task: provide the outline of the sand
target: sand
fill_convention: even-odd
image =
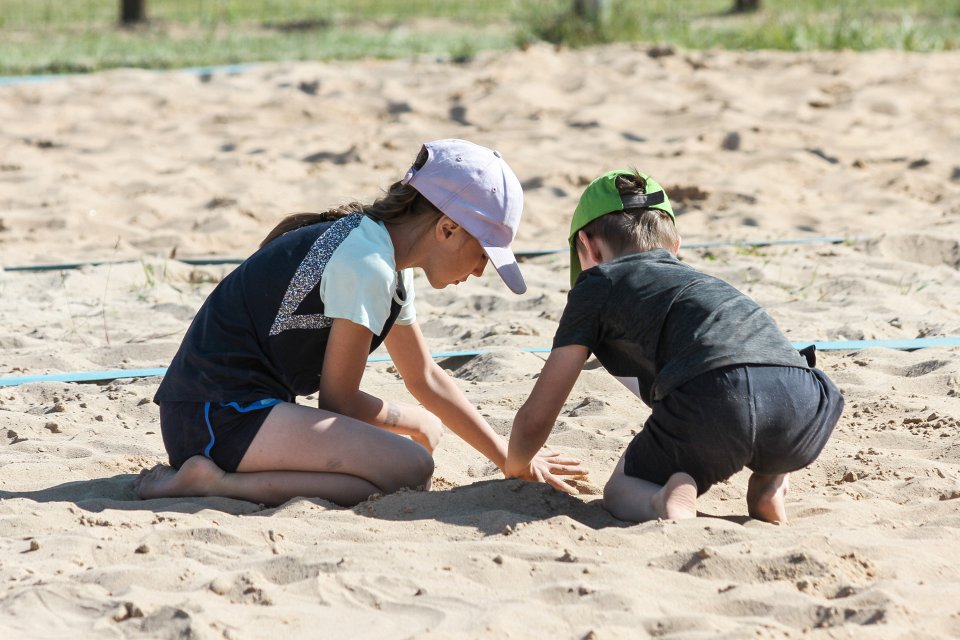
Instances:
[[[198,305],[231,265],[189,266],[177,258],[244,257],[283,214],[369,198],[403,174],[422,141],[456,135],[499,149],[522,180],[528,198],[519,249],[560,248],[576,198],[588,180],[611,167],[636,166],[660,179],[677,203],[684,242],[841,237],[846,242],[681,250],[684,261],[733,283],[766,306],[791,339],[801,341],[960,336],[960,94],[955,90],[960,54],[690,52],[615,46],[578,52],[545,47],[480,57],[464,65],[429,59],[256,65],[236,75],[127,70],[0,88],[0,266],[129,259],[127,263],[40,272],[0,271],[0,376],[167,366]],[[314,638],[693,638],[941,638],[960,636],[960,348],[894,349],[820,352],[820,364],[843,390],[848,408],[820,460],[793,476],[786,527],[747,518],[745,473],[715,487],[700,500],[701,519],[626,525],[603,511],[598,491],[649,411],[591,360],[561,414],[549,446],[582,458],[592,474],[571,497],[541,485],[505,480],[490,463],[451,433],[436,451],[435,491],[392,494],[346,510],[321,500],[298,498],[275,508],[230,499],[136,499],[130,484],[140,468],[165,460],[153,396],[158,377],[85,384],[45,382],[0,388],[0,631],[1,637]],[[418,314],[432,350],[502,349],[442,363],[502,435],[533,384],[545,355],[521,350],[549,346],[568,286],[563,253],[524,261],[529,292],[515,297],[492,274],[437,292],[418,278]],[[389,363],[371,365],[362,386],[387,398],[410,399]]]

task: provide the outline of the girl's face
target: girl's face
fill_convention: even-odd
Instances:
[[[487,256],[478,241],[461,227],[446,218],[438,227],[436,250],[432,252],[427,264],[423,265],[424,273],[433,288],[442,289],[451,284],[456,285],[467,280],[470,275],[478,277],[482,275],[488,260]]]

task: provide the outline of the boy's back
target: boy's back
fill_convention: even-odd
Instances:
[[[508,476],[529,477],[531,460],[543,445],[588,356],[593,352],[610,373],[622,380],[651,407],[651,413],[622,456],[604,490],[604,505],[619,519],[642,521],[659,517],[680,518],[697,516],[697,496],[747,466],[753,472],[748,482],[747,502],[750,515],[771,522],[786,522],[784,501],[790,472],[807,466],[818,456],[837,423],[844,405],[841,393],[823,372],[807,364],[759,305],[727,283],[693,269],[675,259],[681,243],[671,205],[664,189],[649,176],[628,170],[615,170],[598,177],[585,189],[572,218],[569,238],[571,289],[550,353],[531,394],[514,419],[505,470]]]
[[[698,271],[683,263],[664,248],[620,257],[584,271],[571,291],[554,339],[553,349],[577,343],[586,346],[613,376],[637,378],[641,397],[648,405],[661,399],[678,386],[705,372],[731,365],[747,364],[807,367],[806,360],[798,353],[764,310],[750,298],[723,281]]]

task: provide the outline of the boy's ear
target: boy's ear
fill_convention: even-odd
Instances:
[[[678,234],[677,239],[674,245],[673,250],[674,255],[677,255],[681,246],[682,241],[682,237]]]
[[[588,256],[595,263],[600,264],[604,262],[601,249],[598,242],[588,236],[585,231],[581,230],[578,233],[578,237]]]

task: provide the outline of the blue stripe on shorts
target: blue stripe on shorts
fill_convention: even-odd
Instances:
[[[273,398],[267,398],[251,402],[245,406],[235,402],[219,403],[222,408],[230,407],[241,413],[245,413],[266,408],[272,407],[282,402],[281,400]],[[211,458],[210,453],[214,445],[216,440],[213,428],[209,416],[211,402],[204,402],[204,415],[210,438],[209,442],[203,451],[204,457]]]

